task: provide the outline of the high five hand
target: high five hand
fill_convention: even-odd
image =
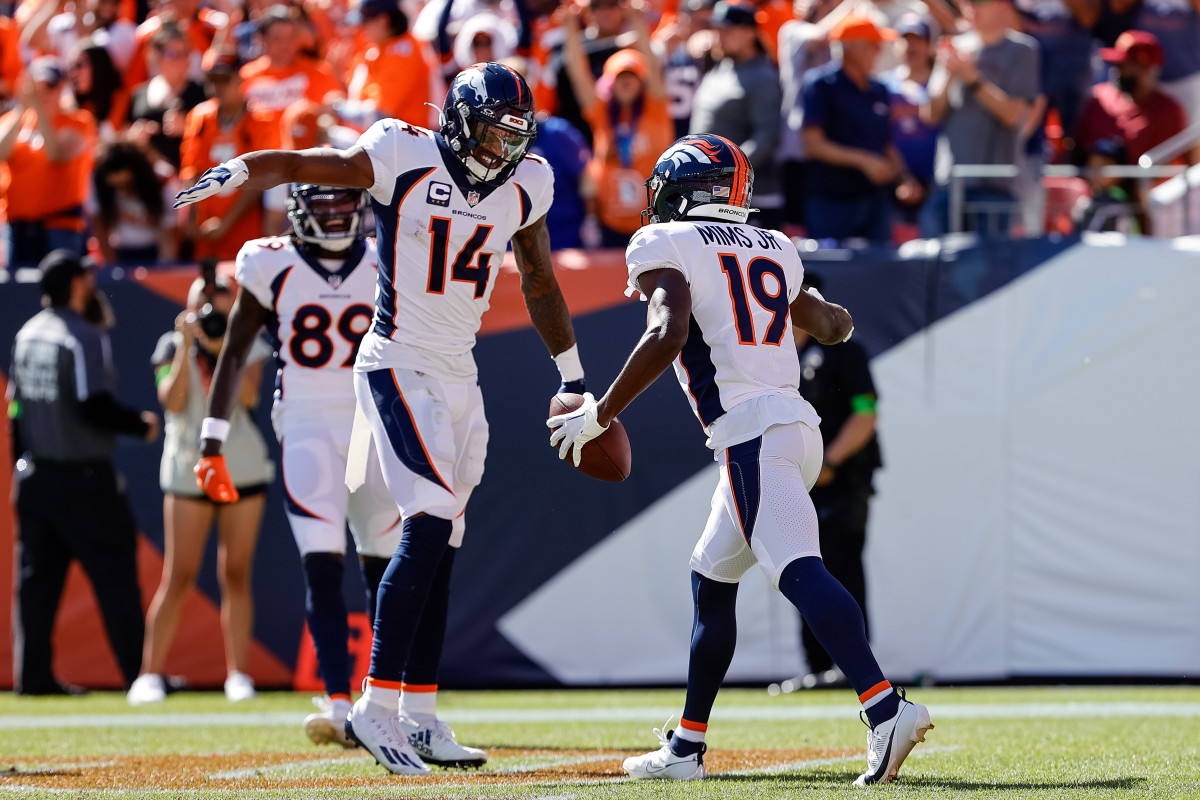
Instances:
[[[239,186],[248,179],[248,168],[242,159],[236,158],[211,168],[202,174],[194,186],[177,194],[173,207],[177,208],[195,203]]]

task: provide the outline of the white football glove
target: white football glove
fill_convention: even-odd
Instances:
[[[548,419],[546,424],[553,430],[550,440],[550,445],[559,447],[559,458],[564,460],[569,450],[573,450],[573,462],[576,467],[580,465],[582,447],[588,442],[605,432],[608,428],[599,424],[597,420],[598,408],[597,402],[591,393],[583,393],[584,402],[579,408],[569,413],[555,416]]]
[[[238,187],[248,179],[248,167],[241,158],[236,158],[209,169],[202,174],[195,185],[177,194],[173,208],[178,208],[189,205]]]

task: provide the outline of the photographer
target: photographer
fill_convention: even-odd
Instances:
[[[274,475],[263,438],[249,414],[258,400],[262,361],[272,354],[261,340],[251,354],[240,391],[240,400],[230,417],[232,430],[225,448],[228,466],[241,497],[237,503],[217,505],[208,500],[197,487],[192,468],[199,458],[199,437],[208,389],[222,344],[234,298],[229,281],[215,275],[215,261],[205,261],[204,275],[192,284],[186,309],[177,317],[175,330],[161,337],[153,357],[159,399],[165,411],[165,440],[159,480],[164,494],[164,569],[160,584],[148,610],[141,674],[128,692],[130,704],[161,702],[166,697],[163,676],[166,659],[187,595],[195,584],[210,530],[215,520],[218,530],[218,578],[221,588],[221,616],[228,676],[224,687],[231,702],[254,698],[254,685],[245,672],[253,615],[250,577],[267,487]]]

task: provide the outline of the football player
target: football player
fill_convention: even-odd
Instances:
[[[238,252],[235,275],[241,288],[210,394],[209,417],[226,420],[238,375],[259,329],[268,324],[279,361],[272,418],[281,445],[286,511],[301,557],[306,589],[305,610],[327,696],[314,699],[321,710],[305,719],[305,731],[316,744],[338,743],[351,748],[343,727],[351,706],[347,614],[342,588],[346,520],[354,537],[367,595],[367,617],[374,619],[377,588],[401,534],[399,509],[387,489],[377,461],[367,460],[360,486],[350,492],[344,480],[356,405],[351,367],[372,316],[378,257],[374,241],[362,230],[366,196],[362,190],[298,184],[291,187],[287,210],[294,231],[288,236],[250,240]],[[479,765],[487,761],[484,751],[457,744],[449,727],[436,719],[435,689],[445,627],[450,574],[456,547],[445,548],[403,678],[408,688],[400,702],[407,734],[422,741],[424,757],[442,765]],[[205,457],[197,467],[207,494],[218,502],[236,500],[236,490],[221,480],[222,457]],[[454,520],[461,540],[462,516]]]
[[[625,760],[623,767],[633,778],[703,779],[704,736],[712,706],[733,656],[736,642],[735,600],[739,580],[755,562],[765,570],[773,586],[793,603],[856,690],[869,723],[867,770],[855,782],[860,785],[891,781],[913,746],[932,728],[926,707],[906,701],[884,677],[866,640],[862,613],[849,593],[828,573],[820,556],[817,516],[808,493],[820,472],[823,450],[817,415],[797,390],[801,371],[789,328],[795,324],[826,345],[846,341],[853,329],[847,310],[801,289],[803,270],[797,251],[784,234],[747,225],[754,173],[738,146],[720,136],[701,134],[681,138],[660,157],[647,184],[647,225],[635,234],[626,252],[630,288],[648,298],[647,328],[617,378],[599,401],[587,393],[580,409],[548,420],[562,459],[571,450],[577,465],[581,447],[607,429],[608,424],[671,364],[723,468],[705,530],[691,557],[694,621],[685,705],[678,729],[658,732],[661,749]]]
[[[584,377],[569,313],[552,270],[545,216],[553,196],[553,175],[545,160],[526,154],[537,130],[529,87],[518,73],[500,64],[482,63],[464,70],[452,82],[443,105],[441,131],[433,132],[391,118],[374,124],[349,150],[256,151],[213,168],[176,199],[179,207],[230,188],[264,189],[287,181],[368,189],[377,223],[379,266],[373,319],[357,353],[353,377],[359,407],[368,420],[376,458],[402,517],[402,536],[380,583],[370,670],[363,695],[352,707],[346,726],[347,736],[365,746],[382,766],[396,774],[421,775],[429,772],[406,736],[396,707],[402,678],[421,618],[412,611],[423,608],[458,517],[482,475],[488,432],[472,349],[501,262],[511,240],[530,319],[555,360],[562,380],[559,391],[582,392]],[[203,428],[204,454],[216,456],[224,429],[216,418]],[[223,483],[218,461],[210,464],[209,479]]]

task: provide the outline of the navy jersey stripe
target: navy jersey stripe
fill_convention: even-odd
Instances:
[[[521,215],[520,226],[523,227],[527,222],[532,209],[532,202],[528,194],[520,184],[514,184],[519,193],[521,208]]]
[[[374,329],[382,336],[390,338],[395,330],[396,300],[395,277],[395,265],[400,209],[409,192],[422,180],[432,173],[437,167],[412,169],[397,177],[390,204],[384,205],[372,197],[372,205],[375,216],[378,248],[378,272]]]
[[[758,511],[761,493],[760,468],[760,456],[762,441],[762,436],[733,446],[726,450],[726,466],[737,513],[744,537],[747,543],[751,542]]]
[[[688,338],[680,353],[680,360],[688,378],[688,388],[697,408],[697,413],[703,426],[709,426],[726,412],[720,402],[719,390],[715,381],[716,370],[711,358],[711,349],[704,339],[703,334],[694,316],[690,318]]]
[[[453,491],[443,480],[432,463],[408,407],[390,370],[377,370],[366,373],[374,402],[393,450],[400,462],[411,471],[442,487],[453,495]]]

